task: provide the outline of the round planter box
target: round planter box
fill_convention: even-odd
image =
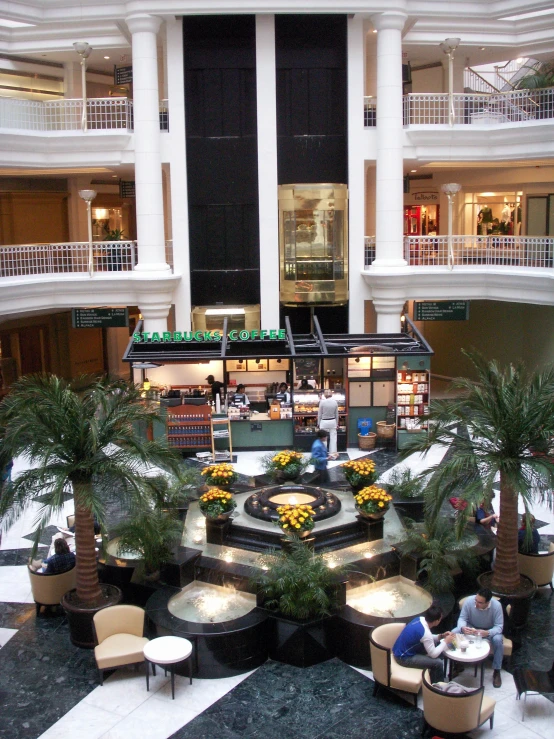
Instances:
[[[122,598],[122,592],[117,586],[106,584],[100,584],[103,597],[102,602],[92,607],[87,606],[75,601],[76,589],[70,590],[62,597],[61,604],[67,617],[69,625],[71,642],[77,647],[92,649],[96,643],[93,626],[93,618],[95,614],[104,608],[119,604]]]

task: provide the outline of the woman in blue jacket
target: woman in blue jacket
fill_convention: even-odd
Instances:
[[[329,483],[329,474],[327,468],[328,453],[325,441],[328,436],[328,432],[323,429],[319,429],[316,433],[316,438],[312,445],[311,452],[312,461],[314,465],[317,474],[313,481],[323,484]]]

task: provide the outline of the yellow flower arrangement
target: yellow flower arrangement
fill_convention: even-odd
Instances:
[[[285,450],[278,453],[272,457],[272,461],[275,468],[283,470],[291,464],[300,464],[303,459],[303,455],[298,452]]]
[[[279,515],[278,524],[286,533],[300,533],[304,531],[308,531],[314,528],[313,516],[315,516],[315,512],[311,506],[305,504],[293,505],[287,504],[276,509]]]
[[[202,470],[201,473],[205,478],[206,484],[219,486],[224,485],[228,486],[233,483],[238,479],[238,476],[231,464],[227,463],[216,464],[210,465]]]
[[[209,518],[215,518],[220,515],[232,511],[236,506],[236,501],[231,493],[217,488],[212,488],[201,496],[199,500],[199,508],[204,515]]]
[[[361,489],[354,497],[357,508],[364,513],[371,514],[384,513],[388,509],[392,496],[383,489],[373,485]]]
[[[343,463],[341,466],[344,470],[345,475],[350,485],[354,487],[371,485],[374,481],[376,476],[375,469],[375,463],[370,459],[363,459],[359,460],[353,460]]]
[[[277,481],[286,480],[292,480],[298,478],[305,470],[310,460],[300,452],[289,450],[283,450],[273,455],[269,455],[264,458],[263,463],[267,473]]]

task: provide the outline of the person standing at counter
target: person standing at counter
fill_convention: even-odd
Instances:
[[[291,396],[289,391],[288,393],[288,388],[287,383],[284,382],[279,385],[279,392],[275,396],[275,400],[276,400],[282,403],[291,404]]]
[[[329,457],[336,458],[337,454],[337,438],[338,416],[338,404],[332,397],[332,392],[329,388],[324,391],[324,397],[320,400],[318,410],[318,428],[325,430],[329,433]]]
[[[236,391],[231,400],[231,405],[234,407],[249,406],[250,402],[245,392],[245,387],[243,384],[239,384]]]
[[[211,387],[211,391],[212,399],[215,403],[216,396],[220,396],[221,400],[221,390],[224,389],[224,383],[215,380],[214,376],[210,374],[205,378]]]

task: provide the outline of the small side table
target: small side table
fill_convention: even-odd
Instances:
[[[189,674],[190,684],[192,684],[192,663],[191,658],[193,646],[191,642],[184,638],[173,636],[163,636],[151,640],[144,646],[143,650],[146,663],[146,675],[147,691],[149,691],[149,662],[152,666],[153,675],[155,675],[155,665],[159,665],[165,668],[169,667],[171,676],[172,700],[175,696],[175,664],[188,660],[189,666]]]
[[[477,643],[470,644],[464,653],[458,647],[454,650],[447,648],[444,652],[444,654],[450,662],[449,667],[449,679],[452,679],[452,670],[453,662],[465,664],[475,664],[475,672],[477,669],[477,665],[481,665],[480,678],[480,686],[482,687],[484,683],[484,663],[490,652],[490,643],[484,638],[479,646]]]

